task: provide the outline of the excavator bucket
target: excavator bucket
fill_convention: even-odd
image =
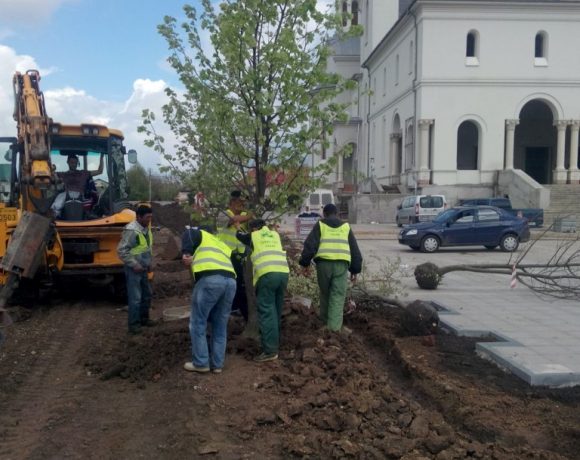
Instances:
[[[34,277],[41,261],[44,255],[44,250],[51,228],[51,219],[28,211],[24,211],[18,224],[10,239],[5,255],[2,260],[1,267],[4,271],[16,274],[21,277],[30,278]]]

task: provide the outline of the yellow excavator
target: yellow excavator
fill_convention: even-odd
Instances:
[[[15,103],[14,116],[17,126],[17,137],[0,137],[0,327],[10,322],[5,306],[21,279],[33,279],[35,283],[54,282],[57,277],[78,276],[102,283],[112,282],[124,287],[123,265],[115,252],[124,226],[136,217],[129,204],[125,156],[131,164],[136,162],[136,151],[127,152],[123,144],[123,133],[97,124],[64,125],[54,122],[47,115],[43,96],[39,86],[40,76],[38,71],[30,70],[24,73],[15,73],[13,80]]]

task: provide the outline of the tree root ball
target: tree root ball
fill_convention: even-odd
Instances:
[[[439,318],[437,310],[429,302],[425,302],[420,300],[416,300],[405,307],[401,324],[405,333],[412,336],[424,336],[432,338],[426,339],[424,344],[428,346],[433,346],[435,342],[434,334],[438,332]]]
[[[442,278],[438,266],[430,262],[429,262],[418,265],[415,269],[414,274],[416,281],[418,285],[421,289],[426,289],[433,290],[437,288]]]

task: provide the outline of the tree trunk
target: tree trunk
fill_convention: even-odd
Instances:
[[[253,267],[249,256],[244,261],[244,274],[245,286],[248,308],[248,321],[243,333],[244,337],[253,338],[257,340],[259,339],[259,327],[257,315],[257,301],[253,281]]]

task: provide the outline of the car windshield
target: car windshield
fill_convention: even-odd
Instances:
[[[456,211],[452,209],[441,212],[433,220],[433,222],[442,223],[447,222],[450,218],[450,217],[454,215]]]

